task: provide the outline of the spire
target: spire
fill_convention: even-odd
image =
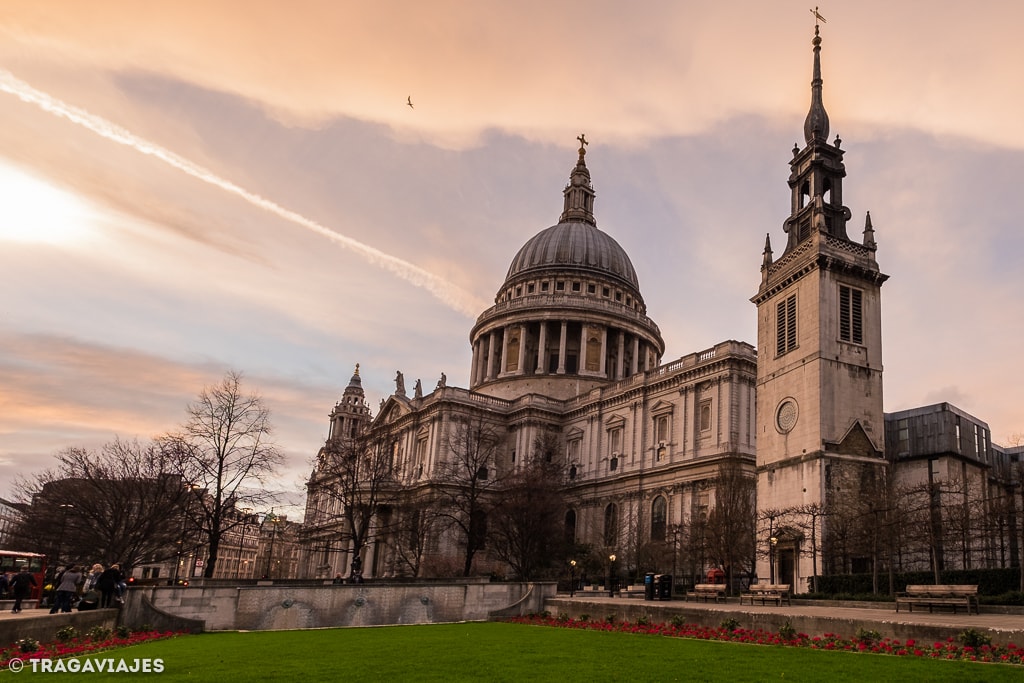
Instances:
[[[866,214],[865,225],[863,234],[864,234],[863,244],[867,249],[875,250],[877,247],[874,236],[874,232],[869,210]]]
[[[823,104],[822,95],[822,82],[820,61],[821,39],[819,33],[819,26],[815,24],[815,35],[812,41],[814,55],[811,100],[810,109],[805,120],[804,127],[805,141],[809,145],[813,142],[826,142],[829,132],[829,120]]]
[[[362,389],[361,384],[361,379],[359,373],[359,365],[360,364],[356,363],[354,373],[351,378],[347,388],[350,389]]]
[[[763,253],[762,269],[764,269],[771,265],[773,261],[773,254],[770,241],[770,232],[766,236],[765,246]]]
[[[590,174],[585,163],[586,145],[589,144],[583,133],[577,138],[580,142],[578,162],[570,175],[570,182],[563,191],[564,197],[564,209],[558,222],[562,223],[571,222],[580,222],[587,223],[596,227],[596,221],[593,214],[593,206],[595,193],[591,184]]]

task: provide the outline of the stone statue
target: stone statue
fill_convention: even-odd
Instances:
[[[406,396],[406,393],[404,381],[404,374],[400,371],[396,371],[396,375],[395,379],[396,387],[395,394],[399,396]]]
[[[435,388],[440,389],[446,387],[446,376],[444,372],[442,372],[437,384]]]
[[[414,398],[418,399],[422,397],[422,387],[421,380],[417,378],[414,388]]]

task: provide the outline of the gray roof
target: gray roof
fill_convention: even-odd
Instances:
[[[533,270],[562,269],[574,269],[596,271],[595,275],[617,279],[630,286],[639,294],[639,284],[635,270],[627,254],[614,239],[594,226],[583,222],[563,222],[542,231],[526,242],[513,259],[505,281]]]

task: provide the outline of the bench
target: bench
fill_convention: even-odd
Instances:
[[[964,607],[970,615],[972,606],[976,615],[978,611],[978,585],[908,585],[904,592],[898,593],[895,599],[897,613],[902,605],[906,606],[911,613],[914,606],[928,606],[929,612],[933,612],[933,607],[952,607],[954,615],[959,607]]]
[[[688,591],[685,596],[685,600],[689,601],[692,597],[695,602],[701,598],[705,603],[710,599],[714,599],[716,603],[719,601],[726,602],[725,586],[721,584],[696,584],[692,591]]]
[[[753,584],[748,587],[747,591],[740,594],[740,604],[742,605],[745,600],[749,600],[752,607],[755,600],[760,600],[761,604],[764,605],[771,601],[780,606],[784,600],[787,605],[791,605],[790,596],[790,584]]]

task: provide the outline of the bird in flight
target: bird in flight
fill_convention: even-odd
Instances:
[[[408,96],[407,100],[407,104],[410,108],[414,108],[414,106],[411,100],[411,96]]]

